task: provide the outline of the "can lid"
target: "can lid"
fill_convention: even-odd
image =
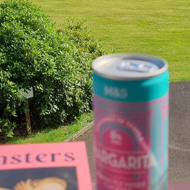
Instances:
[[[167,62],[159,58],[153,56],[138,54],[112,54],[114,55],[110,55],[102,56],[98,58],[93,62],[92,67],[95,72],[96,73],[107,78],[115,79],[120,80],[135,80],[149,78],[162,74],[163,72],[167,70],[168,66]]]

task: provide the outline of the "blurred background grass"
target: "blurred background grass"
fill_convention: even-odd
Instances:
[[[52,19],[56,24],[56,28],[61,28],[61,24],[65,23],[66,20],[71,17],[78,20],[85,20],[87,25],[93,36],[102,42],[105,49],[113,49],[115,53],[123,52],[132,53],[140,53],[156,55],[163,58],[168,61],[169,65],[170,77],[170,82],[179,81],[190,81],[190,53],[189,55],[190,47],[190,0],[159,0],[155,1],[151,0],[116,0],[53,0],[29,0],[32,2],[42,7],[42,8]],[[4,0],[0,0],[1,3]]]
[[[190,80],[190,53],[189,55],[190,47],[190,1],[186,0],[159,0],[155,1],[151,0],[116,0],[53,0],[55,1],[47,0],[32,0],[30,1],[42,7],[49,16],[55,21],[58,28],[70,17],[80,20],[86,20],[86,25],[94,36],[98,39],[102,41],[103,45],[107,50],[112,49],[116,52],[138,53],[151,54],[161,57],[167,60],[169,64],[170,78],[170,82],[179,81],[186,81]]]

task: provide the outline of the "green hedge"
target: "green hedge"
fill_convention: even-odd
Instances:
[[[55,25],[43,11],[42,9],[27,1],[19,0],[8,0],[0,4],[0,82],[1,86],[0,93],[0,131],[2,136],[7,137],[13,136],[14,129],[24,131],[24,124],[25,122],[24,115],[26,111],[24,104],[25,99],[21,95],[21,90],[33,87],[34,91],[34,98],[29,99],[31,117],[31,121],[33,128],[44,128],[59,125],[64,122],[72,119],[84,112],[88,111],[91,106],[92,95],[91,64],[94,59],[104,53],[100,43],[93,39],[81,22],[75,22],[71,20],[60,29],[56,31]]]

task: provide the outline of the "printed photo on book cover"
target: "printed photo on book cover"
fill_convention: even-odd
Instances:
[[[36,168],[28,169],[14,170],[10,170],[0,171],[0,190],[70,190],[70,189],[74,190],[78,190],[77,177],[76,172],[76,168],[74,167],[65,167],[59,168],[61,167],[57,168]]]

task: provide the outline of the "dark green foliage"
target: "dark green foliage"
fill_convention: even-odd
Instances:
[[[21,129],[24,124],[24,113],[26,109],[23,102],[26,100],[21,96],[21,90],[33,87],[34,91],[34,98],[29,99],[32,127],[44,128],[58,125],[77,116],[82,113],[89,110],[91,106],[91,88],[92,84],[91,77],[91,64],[94,59],[104,53],[100,44],[91,37],[86,29],[81,22],[76,22],[70,21],[57,32],[54,25],[39,7],[27,1],[19,0],[8,0],[0,5],[0,94],[0,126],[1,134],[9,137],[13,135],[13,128]]]

